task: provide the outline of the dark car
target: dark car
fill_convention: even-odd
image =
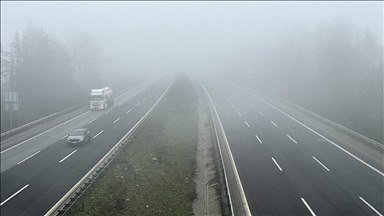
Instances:
[[[70,134],[68,134],[67,140],[67,144],[68,146],[77,145],[83,145],[88,142],[90,141],[90,133],[88,129],[86,128],[79,128],[81,129],[77,129],[73,130]]]

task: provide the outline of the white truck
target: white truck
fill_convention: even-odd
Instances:
[[[91,95],[90,98],[90,109],[93,110],[100,110],[105,109],[109,106],[111,106],[114,104],[113,91],[108,87],[104,87],[106,88],[98,89],[92,89]]]

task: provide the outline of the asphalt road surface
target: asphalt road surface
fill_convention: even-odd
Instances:
[[[384,209],[384,181],[383,154],[377,150],[355,140],[328,126],[296,112],[281,112],[284,105],[278,104],[275,100],[273,107],[263,101],[256,90],[239,85],[234,85],[215,79],[206,79],[201,81],[211,97],[221,119],[246,197],[252,215],[383,215]]]
[[[132,127],[154,104],[164,92],[170,83],[170,78],[166,77],[160,78],[156,77],[131,90],[115,99],[114,106],[101,111],[93,111],[87,110],[79,114],[72,114],[71,118],[58,120],[51,124],[43,132],[39,126],[34,133],[28,131],[17,135],[17,139],[12,137],[4,141],[4,146],[2,139],[1,160],[1,215],[43,215],[91,169]],[[74,129],[84,127],[90,129],[91,141],[84,146],[74,147],[68,147],[66,143],[66,135]]]

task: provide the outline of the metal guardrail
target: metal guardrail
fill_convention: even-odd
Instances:
[[[66,109],[52,114],[48,116],[41,118],[26,124],[13,129],[5,132],[1,133],[1,138],[4,138],[8,136],[13,135],[19,132],[23,131],[32,127],[36,125],[38,125],[61,116],[70,112],[74,110],[79,109],[86,106],[89,102],[87,101],[82,103]]]
[[[227,139],[220,119],[214,104],[210,96],[204,86],[198,81],[205,92],[206,97],[208,101],[210,111],[215,132],[216,139],[219,149],[220,157],[222,166],[224,171],[224,175],[227,193],[229,206],[230,210],[230,215],[234,215],[236,214],[250,216],[251,214],[245,194],[242,185],[240,178],[237,173],[237,169]],[[236,185],[238,190],[237,191],[235,186],[235,188],[230,188],[228,178],[228,173],[227,175],[228,170],[224,164],[223,153],[221,147],[220,140],[223,140],[224,144],[223,144],[226,149],[227,147],[227,152],[229,152],[228,157],[229,163],[232,165],[234,182],[230,183],[233,185],[231,186]],[[234,196],[235,198],[231,197]]]
[[[78,104],[74,106],[58,112],[52,114],[42,118],[36,120],[18,127],[1,133],[0,137],[3,138],[10,136],[23,131],[32,127],[43,123],[61,116],[70,112],[74,110],[79,109],[88,105],[89,105],[89,101],[85,101],[85,102]],[[121,91],[120,89],[120,94],[122,94],[122,92],[126,89],[122,89]],[[137,86],[133,88],[135,88],[141,85],[141,84]],[[144,81],[142,84],[145,83]]]
[[[174,82],[172,80],[171,82],[166,90],[163,94],[144,116],[140,119],[114,147],[93,167],[83,178],[62,197],[44,216],[48,216],[55,215],[53,216],[64,215],[70,208],[80,197],[89,187],[106,167],[111,163],[116,156],[128,143],[134,135],[140,128],[145,122],[157,107],[161,100],[166,94]]]
[[[210,98],[206,90],[200,82],[199,83],[204,91],[205,97],[209,106],[209,110],[208,108],[211,118],[211,123],[213,127],[215,139],[213,140],[216,140],[218,151],[219,149],[219,154],[220,158],[219,162],[221,166],[221,170],[223,170],[222,175],[223,173],[224,178],[225,188],[225,192],[228,205],[229,215],[234,216],[233,206],[231,197],[230,188],[228,184],[228,179],[226,173],[226,169],[223,160],[222,152],[218,139],[219,139],[218,130],[216,125],[214,115],[217,119],[217,113],[214,113],[214,111],[212,107],[212,101],[209,101]]]
[[[252,86],[246,85],[248,88],[252,88],[280,101],[291,106],[298,110],[307,114],[343,132],[353,136],[354,137],[383,151],[384,151],[384,146],[383,144],[373,140],[350,129],[346,127],[332,121],[315,113],[289,101],[283,99],[264,91],[256,87]]]

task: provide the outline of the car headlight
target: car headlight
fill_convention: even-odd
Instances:
[[[78,140],[83,141],[84,138],[81,138]]]

